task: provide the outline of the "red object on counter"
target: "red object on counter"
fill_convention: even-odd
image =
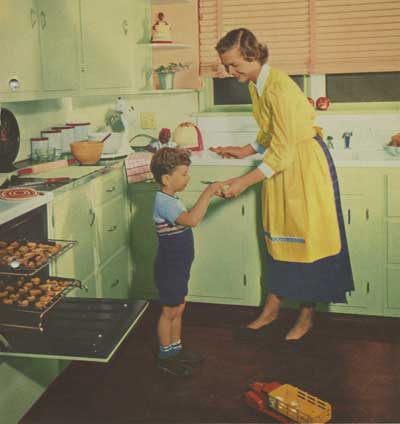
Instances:
[[[18,175],[24,175],[37,173],[46,171],[59,168],[66,167],[77,162],[76,161],[75,159],[70,159],[68,160],[61,160],[50,162],[45,163],[31,166],[31,167],[18,170]]]
[[[330,104],[330,100],[326,97],[319,97],[316,102],[316,106],[318,110],[327,110]]]

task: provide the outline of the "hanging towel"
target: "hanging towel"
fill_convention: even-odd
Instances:
[[[127,177],[128,183],[131,183],[140,181],[149,180],[154,178],[152,173],[150,169],[150,164],[153,154],[148,152],[136,152],[128,156],[125,160],[125,166]]]

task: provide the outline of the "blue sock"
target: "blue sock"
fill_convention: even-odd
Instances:
[[[159,359],[166,359],[172,356],[173,354],[172,345],[162,346],[160,345],[159,349],[159,353],[158,355]]]
[[[172,356],[174,356],[179,353],[182,349],[183,348],[182,341],[180,340],[177,341],[172,343],[171,346]]]

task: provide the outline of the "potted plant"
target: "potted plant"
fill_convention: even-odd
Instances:
[[[109,127],[110,127],[112,132],[122,132],[126,129],[122,120],[122,112],[116,110],[110,109],[106,112],[105,119],[105,124]]]
[[[154,71],[157,75],[159,79],[160,89],[172,89],[174,86],[174,77],[176,72],[184,70],[190,67],[188,64],[170,62],[168,65],[162,65],[154,69]]]

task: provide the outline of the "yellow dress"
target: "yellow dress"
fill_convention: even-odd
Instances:
[[[315,112],[304,95],[294,81],[283,72],[271,67],[260,98],[253,82],[249,83],[254,115],[259,127],[257,142],[267,149],[263,159],[266,164],[275,171],[274,175],[263,182],[263,228],[268,251],[274,260],[303,263],[308,263],[337,254],[341,251],[341,241],[331,176],[326,156],[319,143],[315,140],[316,130],[313,125]]]

